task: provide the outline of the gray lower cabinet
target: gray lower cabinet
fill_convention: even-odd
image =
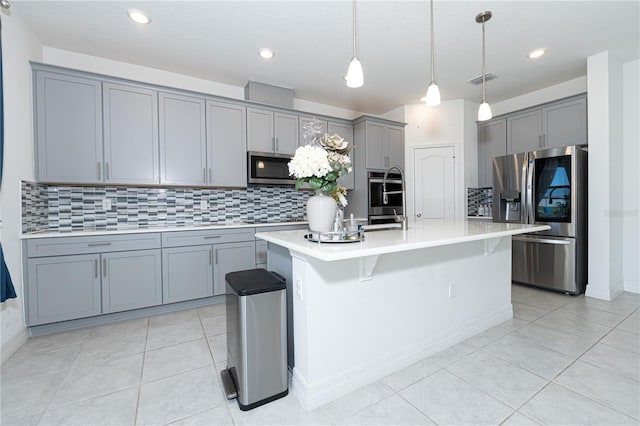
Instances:
[[[27,308],[26,316],[28,325],[36,325],[93,316],[101,314],[100,254],[87,254],[85,255],[57,256],[27,259],[27,270],[28,278],[26,290]]]
[[[267,255],[268,249],[268,242],[264,240],[256,240],[255,247],[256,264],[256,268],[262,268],[267,269],[268,253]]]
[[[158,305],[162,304],[161,254],[159,249],[153,250],[143,250],[128,252],[118,252],[102,254],[102,313],[110,313]]]
[[[139,87],[110,83],[103,83],[104,158],[105,164],[104,174],[106,183],[115,184],[158,184],[160,179],[159,166],[158,107],[158,96],[157,91]]]
[[[506,140],[507,136],[506,129],[507,122],[506,118],[499,118],[484,122],[478,124],[478,187],[492,187],[493,161],[494,157],[506,155]]]
[[[98,80],[42,71],[34,71],[34,116],[36,151],[36,171],[38,180],[44,182],[69,183],[103,183],[103,150],[102,107],[102,83]]]
[[[213,249],[211,245],[167,248],[162,249],[162,275],[163,297],[164,303],[170,303],[206,297],[213,296]]]
[[[213,246],[214,254],[214,295],[226,294],[225,277],[227,273],[237,271],[252,269],[256,268],[255,245],[255,241],[246,242],[219,244]]]

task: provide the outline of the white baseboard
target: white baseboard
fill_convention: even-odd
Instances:
[[[436,335],[394,350],[377,359],[348,371],[344,371],[339,375],[327,378],[321,381],[311,384],[294,369],[292,383],[292,392],[306,410],[312,410],[410,365],[418,361],[512,318],[513,316],[512,305],[509,304],[491,313],[445,330]]]
[[[634,293],[640,293],[640,281],[624,280],[624,291]]]
[[[4,364],[4,362],[24,344],[28,340],[28,336],[26,328],[24,328],[15,336],[2,345],[0,356],[0,365]]]

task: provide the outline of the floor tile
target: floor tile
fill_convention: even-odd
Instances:
[[[213,365],[213,360],[210,353],[208,344],[205,339],[202,339],[194,341],[149,351],[145,353],[143,374],[142,378],[143,382],[149,382],[175,375],[188,371],[207,366]]]
[[[530,323],[511,333],[511,335],[525,339],[528,341],[555,351],[574,357],[578,357],[592,346],[598,339],[593,337],[589,339],[569,334],[547,327],[542,326],[534,323]]]
[[[517,409],[521,406],[546,385],[548,381],[521,368],[514,366],[487,352],[481,350],[446,367],[448,371],[467,382],[477,387],[512,408]]]
[[[154,328],[170,326],[174,326],[181,323],[186,322],[190,322],[194,319],[199,318],[198,311],[197,309],[189,309],[189,310],[167,313],[149,317],[149,328]]]
[[[562,310],[556,310],[534,321],[534,323],[557,331],[582,337],[593,340],[598,340],[610,331],[611,327],[587,321],[568,311]]]
[[[566,307],[570,307],[573,305],[586,307],[584,308],[595,309],[612,313],[624,317],[635,311],[638,307],[637,305],[625,303],[621,301],[608,301],[595,298],[592,297],[580,296],[571,304]]]
[[[218,316],[216,317],[207,317],[201,318],[202,325],[204,329],[206,336],[211,336],[226,333],[226,316]]]
[[[216,375],[215,369],[211,366],[141,385],[136,425],[154,425],[171,423],[216,407],[224,404],[226,400]]]
[[[76,425],[80,426],[89,425],[95,426],[102,425],[130,425],[134,424],[136,411],[138,388],[136,387],[89,400],[76,403],[56,409],[46,411],[40,420],[40,424],[49,426],[58,425]]]
[[[640,294],[636,293],[627,292],[623,292],[623,293],[613,301],[618,302],[620,302],[638,306],[640,307]]]
[[[620,323],[625,318],[627,314],[622,314],[617,312],[613,312],[602,310],[587,306],[583,303],[570,303],[558,309],[567,311],[573,313],[586,321],[593,322],[607,326],[614,327]]]
[[[202,318],[223,316],[226,316],[226,308],[225,303],[217,303],[219,304],[214,304],[203,307],[198,309],[198,315]]]
[[[401,396],[432,420],[438,424],[499,424],[511,414],[513,410],[481,391],[446,371],[441,370],[400,392]]]
[[[393,390],[397,392],[422,379],[437,371],[442,367],[431,358],[426,358],[415,363],[403,369],[389,375],[380,380]]]
[[[463,341],[437,353],[436,353],[428,358],[441,367],[444,367],[474,352],[479,349],[478,343],[471,341]]]
[[[81,348],[81,345],[73,345],[60,348],[46,350],[34,352],[17,352],[1,365],[1,379],[3,384],[8,382],[22,379],[34,375],[39,375],[65,371],[70,369]]]
[[[619,329],[637,334],[640,334],[640,311],[636,311],[628,317],[621,323],[616,327]]]
[[[577,361],[553,381],[573,391],[603,404],[618,411],[634,418],[640,421],[640,384],[636,381],[616,374],[584,362]]]
[[[512,301],[536,307],[542,308],[549,311],[571,302],[575,299],[571,296],[556,292],[546,291],[541,289],[525,288],[513,286],[513,287],[517,287],[512,290]]]
[[[219,426],[233,426],[233,421],[227,404],[222,405],[217,407],[189,417],[177,421],[170,424],[173,426],[210,426],[214,425]]]
[[[173,322],[162,322],[158,326],[157,323],[152,321],[149,328],[146,347],[147,351],[186,342],[204,338],[204,334],[199,317],[197,315],[187,318],[183,318]]]
[[[514,318],[528,321],[532,321],[548,313],[549,310],[516,302],[512,302]]]
[[[330,403],[323,406],[322,409],[327,416],[335,423],[346,418],[375,403],[392,395],[393,391],[380,381],[375,383],[365,386]]]
[[[73,403],[91,399],[135,386],[139,384],[142,368],[143,353],[109,361],[100,365],[96,364],[76,367],[71,369],[60,386],[60,388],[51,402],[50,409]]]
[[[134,334],[137,335],[142,334],[146,335],[149,322],[149,317],[123,321],[94,327],[90,335],[90,339],[113,338],[125,335],[130,335]]]
[[[13,418],[8,421],[2,422],[3,425],[8,426],[36,426],[43,414],[36,414],[38,415],[33,415],[17,418]]]
[[[601,340],[602,343],[632,352],[640,353],[640,335],[622,330],[616,329],[612,331]]]
[[[214,360],[216,363],[221,362],[226,362],[227,356],[227,338],[226,333],[207,337]]]
[[[340,425],[433,425],[435,424],[409,403],[398,395],[393,395],[381,401],[380,401],[337,423]]]
[[[30,337],[28,340],[16,353],[40,351],[47,350],[80,344],[85,342],[91,333],[92,329],[90,328],[82,329],[42,336],[34,337]]]
[[[304,410],[298,401],[293,395],[290,394],[285,397],[248,411],[241,411],[235,401],[231,401],[228,405],[235,425],[326,425],[331,424],[329,417],[323,412],[322,407],[311,411]]]
[[[52,374],[33,376],[21,380],[8,383],[2,383],[2,390],[0,404],[2,408],[1,413],[1,420],[2,424],[11,424],[7,419],[16,418],[16,419],[44,412],[67,372],[61,372]]]
[[[501,424],[503,426],[537,426],[541,424],[519,412],[515,412],[512,416],[509,417],[506,421]]]
[[[533,373],[550,380],[555,377],[574,361],[574,358],[539,346],[528,342],[524,339],[517,338],[511,335],[507,335],[495,342],[486,346],[483,350],[487,351],[500,358],[512,364],[527,370]]]
[[[637,423],[633,419],[561,386],[551,383],[518,411],[542,424],[551,425],[592,425],[596,426],[631,425]]]
[[[638,354],[601,343],[598,343],[582,356],[580,360],[605,369],[618,374],[635,380],[640,382],[640,358]]]
[[[131,332],[120,334],[102,332],[92,335],[83,345],[74,363],[74,367],[93,364],[103,364],[124,357],[142,353],[145,351],[147,336],[146,329],[136,332]]]

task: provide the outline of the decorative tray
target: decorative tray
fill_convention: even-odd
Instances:
[[[333,239],[332,233],[310,233],[303,235],[305,239],[312,242],[323,243],[349,243],[360,242],[364,241],[364,236],[353,239],[337,239],[339,238]]]

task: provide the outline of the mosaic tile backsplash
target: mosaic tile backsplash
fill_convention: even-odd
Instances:
[[[493,196],[491,187],[487,187],[483,188],[467,188],[467,216],[491,216],[493,202],[492,197]]]
[[[285,222],[305,220],[305,206],[311,191],[297,191],[292,188],[270,187],[256,187],[235,190],[221,189],[159,188],[52,186],[28,182],[22,182],[22,227],[24,233],[47,231],[110,230],[143,227],[186,226],[237,223]],[[106,210],[103,205],[105,199],[112,207]]]

